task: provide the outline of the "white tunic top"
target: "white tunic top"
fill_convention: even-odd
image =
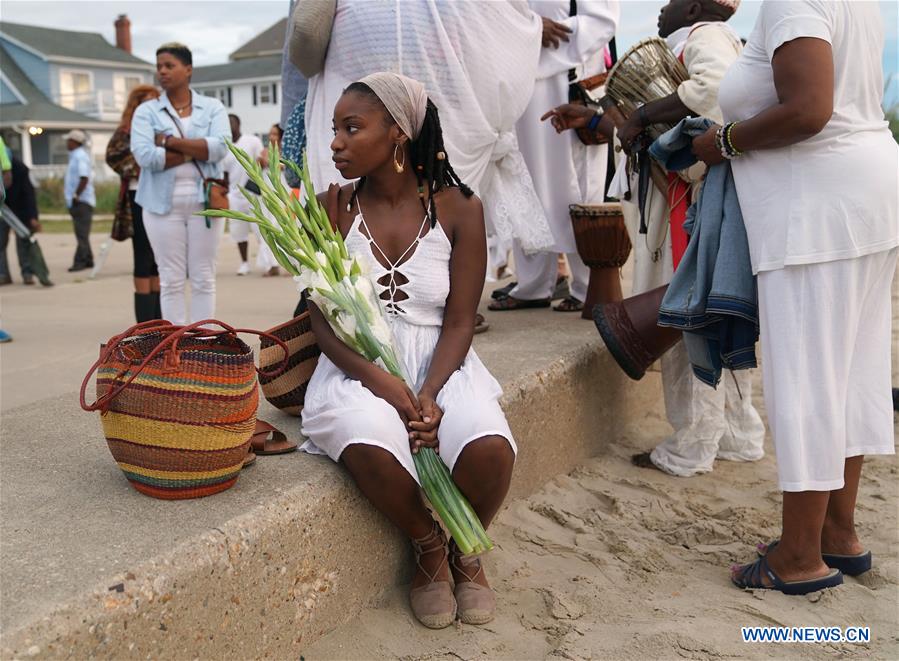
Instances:
[[[223,160],[223,169],[228,175],[230,184],[228,193],[229,201],[233,208],[245,209],[248,205],[238,186],[245,187],[250,177],[230,151],[229,151]],[[242,134],[235,145],[247,153],[253,161],[257,161],[261,155],[264,149],[262,141],[257,136],[250,134]]]
[[[784,148],[753,151],[731,162],[746,227],[754,272],[779,269],[789,265],[824,262],[857,257],[899,246],[899,148],[891,135],[882,109],[883,91],[882,55],[885,35],[877,3],[815,0],[765,1],[743,53],[723,79],[718,98],[726,121],[745,120],[778,103],[771,62],[776,50],[785,43],[804,36],[824,40],[832,45],[834,69],[833,115],[821,133],[807,140]]]

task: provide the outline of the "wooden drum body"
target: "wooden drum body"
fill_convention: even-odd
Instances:
[[[632,247],[625,225],[620,203],[604,203],[592,205],[570,205],[569,210],[578,252],[582,260],[591,270],[587,294],[582,315],[586,319],[591,319],[594,305],[619,301],[623,299],[620,278],[620,269],[628,259]]]

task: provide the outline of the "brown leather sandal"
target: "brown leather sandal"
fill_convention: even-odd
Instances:
[[[468,580],[456,582],[454,593],[458,608],[460,618],[463,623],[474,625],[486,624],[494,619],[496,607],[496,596],[492,589],[474,582],[483,570],[480,558],[476,556],[464,557],[453,541],[450,547],[450,555],[452,566],[456,571]],[[474,574],[468,573],[475,569]]]
[[[488,310],[495,311],[504,311],[524,309],[544,308],[549,307],[551,303],[550,299],[540,299],[528,300],[518,299],[511,296],[507,296],[490,301],[488,305]]]
[[[416,556],[416,563],[420,571],[428,577],[429,582],[423,586],[411,589],[409,596],[412,611],[418,621],[428,628],[435,629],[445,628],[455,621],[457,610],[457,604],[449,581],[437,581],[436,578],[443,566],[448,563],[449,554],[446,537],[438,524],[435,522],[431,533],[422,538],[411,540]],[[433,574],[424,569],[421,563],[421,556],[429,553],[443,553],[443,558],[441,563]]]
[[[287,440],[285,434],[267,422],[257,419],[255,429],[250,442],[250,447],[252,452],[259,456],[282,454],[292,452],[297,449],[297,443]]]
[[[563,299],[555,306],[553,308],[554,311],[561,312],[577,312],[582,311],[584,307],[584,303],[578,299],[572,296],[568,296]]]

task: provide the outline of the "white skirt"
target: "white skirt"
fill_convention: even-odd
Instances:
[[[312,454],[326,454],[337,462],[346,447],[359,443],[377,446],[389,451],[410,474],[417,481],[407,430],[396,410],[357,381],[348,377],[323,354],[308,385],[302,417],[302,433],[309,439],[300,449]],[[518,451],[499,401],[502,394],[502,388],[471,348],[459,370],[452,374],[436,398],[444,414],[438,430],[440,457],[451,472],[466,444],[486,436],[501,436],[508,441],[513,451]],[[391,324],[396,344],[415,383],[410,386],[416,393],[426,378],[441,329],[433,326],[420,326],[397,320]]]
[[[862,455],[895,453],[891,388],[891,282],[896,268],[897,248],[852,259],[787,267],[758,273],[758,291],[761,333],[764,395],[777,458],[780,486],[783,491],[829,491],[843,488],[845,458]]]

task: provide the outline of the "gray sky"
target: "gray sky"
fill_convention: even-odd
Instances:
[[[114,2],[90,0],[2,0],[2,17],[5,21],[42,25],[56,28],[99,32],[114,44],[113,22],[118,14],[127,13],[132,23],[132,36],[135,55],[153,62],[156,47],[166,41],[181,41],[191,46],[197,66],[226,62],[228,54],[285,15],[288,9],[288,0],[185,0],[178,2],[162,0],[121,0]],[[619,42],[622,49],[642,38],[655,33],[657,15],[665,0],[626,0],[623,5]],[[758,1],[745,1],[734,20],[738,32],[748,34],[758,10]]]
[[[176,2],[165,0],[119,0],[114,2],[91,0],[1,0],[2,20],[74,30],[99,32],[114,44],[114,20],[119,13],[127,13],[132,23],[132,38],[135,55],[151,62],[155,61],[155,48],[167,41],[180,41],[189,45],[193,52],[195,66],[226,63],[228,54],[287,14],[289,0],[183,0]],[[667,0],[623,0],[621,22],[618,36],[619,54],[639,39],[655,34],[658,12]],[[897,12],[899,4],[896,0],[883,0],[880,4],[885,20],[887,39],[884,61],[885,76],[897,75]],[[760,0],[744,0],[731,22],[738,33],[745,37],[749,35],[759,10]],[[895,102],[899,95],[899,85],[894,84],[888,96]]]
[[[133,54],[154,63],[156,47],[167,41],[179,41],[189,45],[194,55],[194,65],[201,66],[226,62],[228,54],[288,14],[288,0],[184,0],[177,2],[162,0],[121,0],[113,2],[90,0],[2,0],[2,20],[78,31],[99,32],[111,43],[115,42],[114,21],[119,14],[127,13],[132,25]]]

